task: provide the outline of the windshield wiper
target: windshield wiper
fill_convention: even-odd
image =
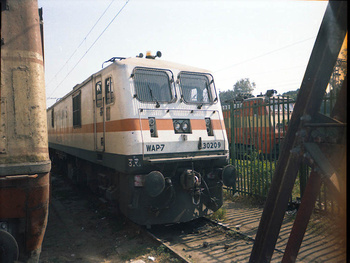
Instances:
[[[147,85],[148,89],[149,89],[152,100],[156,102],[156,108],[159,108],[160,106],[159,102],[157,100],[153,95],[152,89],[150,87],[148,83]]]

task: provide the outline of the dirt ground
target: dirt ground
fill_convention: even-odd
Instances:
[[[98,262],[137,262],[137,259],[147,262],[177,262],[165,252],[163,248],[153,242],[146,236],[140,232],[138,228],[131,224],[121,216],[117,216],[108,206],[103,204],[97,197],[91,196],[88,191],[66,184],[64,179],[58,175],[52,176],[51,186],[52,192],[48,224],[43,243],[40,263],[82,262],[86,263]]]

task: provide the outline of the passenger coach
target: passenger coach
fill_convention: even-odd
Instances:
[[[65,167],[69,177],[77,182],[87,184],[106,199],[118,204],[121,211],[136,223],[146,225],[188,221],[216,210],[222,205],[222,181],[231,187],[234,183],[234,168],[228,164],[228,143],[219,100],[215,87],[213,76],[205,70],[155,59],[156,56],[147,55],[145,59],[140,56],[133,58],[112,58],[109,65],[74,87],[72,91],[48,109],[49,144],[51,156],[55,163]]]

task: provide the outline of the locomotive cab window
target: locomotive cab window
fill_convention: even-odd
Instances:
[[[171,84],[172,77],[172,73],[164,70],[149,69],[143,68],[135,68],[132,76],[133,76],[136,95],[137,99],[143,102],[154,102],[158,104],[159,102],[168,103],[172,102],[175,97],[175,92]]]
[[[217,101],[217,97],[214,84],[213,77],[209,74],[196,73],[188,72],[180,72],[178,78],[182,95],[183,100],[187,103],[194,104],[211,104]]]
[[[96,92],[96,107],[102,107],[103,100],[102,95],[102,85],[101,81],[100,81],[96,83],[96,88],[95,86]]]
[[[75,95],[73,95],[73,127],[76,128],[81,127],[81,92],[80,92]]]
[[[113,82],[111,77],[110,77],[106,79],[105,80],[105,89],[106,103],[107,105],[113,103],[114,101],[114,91]]]

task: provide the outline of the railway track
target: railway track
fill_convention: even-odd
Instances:
[[[159,241],[163,245],[167,247],[175,255],[184,262],[247,262],[255,239],[239,231],[219,222],[214,221],[207,218],[199,218],[190,222],[168,225],[154,226],[148,231],[149,235]],[[284,251],[275,248],[275,252],[280,254],[282,256]]]

